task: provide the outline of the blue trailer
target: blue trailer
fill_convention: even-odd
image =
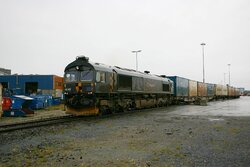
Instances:
[[[8,117],[15,117],[26,116],[28,114],[34,114],[34,112],[35,111],[31,110],[30,106],[33,100],[34,99],[26,96],[20,95],[16,95],[11,97],[12,102],[10,110],[4,110],[3,112],[3,116]]]

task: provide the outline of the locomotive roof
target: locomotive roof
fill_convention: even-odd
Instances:
[[[172,82],[169,78],[159,76],[143,72],[138,71],[131,69],[124,68],[116,66],[109,66],[104,64],[98,63],[89,63],[97,70],[109,72],[116,72],[117,74],[133,76],[146,78],[158,80],[162,80]]]
[[[165,81],[172,82],[169,78],[165,77],[163,77],[151,74],[138,71],[131,69],[123,68],[116,66],[109,66],[101,63],[97,63],[89,62],[88,58],[86,57],[77,57],[76,60],[71,63],[67,66],[66,65],[65,71],[70,70],[68,69],[74,68],[77,66],[86,66],[94,68],[95,70],[109,72],[116,72],[117,74],[133,76],[147,78],[152,79]]]

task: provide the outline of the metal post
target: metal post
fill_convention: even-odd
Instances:
[[[138,71],[138,57],[137,56],[138,52],[141,52],[143,50],[138,50],[136,51],[132,51],[132,53],[136,53],[136,71]]]
[[[203,83],[205,83],[205,73],[204,60],[204,47],[206,44],[205,43],[201,43],[202,47],[202,53],[203,67]]]
[[[224,85],[226,85],[226,73],[224,73]]]
[[[232,64],[228,64],[229,76],[229,87],[230,85],[230,65]]]
[[[136,69],[138,72],[138,60],[137,53],[139,52],[136,52]]]

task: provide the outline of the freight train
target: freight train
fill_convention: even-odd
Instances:
[[[117,112],[122,112],[128,110],[167,106],[174,103],[187,102],[187,103],[194,102],[198,102],[203,98],[210,100],[220,98],[234,98],[239,97],[239,90],[229,86],[210,84],[194,81],[176,76],[153,75],[148,71],[142,72],[130,69],[90,62],[88,57],[83,56],[75,58],[76,60],[67,65],[64,72],[64,86],[65,104],[66,112],[75,115],[99,115]]]

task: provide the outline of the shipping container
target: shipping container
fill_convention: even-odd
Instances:
[[[171,79],[174,83],[174,96],[179,97],[188,97],[189,95],[189,81],[188,79],[176,76],[167,76],[167,78]]]
[[[53,78],[54,84],[54,85],[53,89],[56,90],[63,90],[63,88],[64,78],[62,77],[57,76],[53,76],[54,80]]]
[[[222,85],[222,96],[227,97],[228,95],[228,90],[226,85]]]
[[[227,86],[228,96],[230,97],[234,97],[235,95],[235,88],[231,87],[232,86]]]
[[[216,84],[215,87],[215,95],[216,97],[220,97],[223,96],[222,93],[222,85]]]
[[[189,98],[196,97],[197,97],[197,81],[189,80]]]
[[[209,98],[213,98],[215,95],[215,84],[212,84],[208,83],[207,86],[207,95]]]
[[[202,82],[198,82],[197,87],[197,93],[198,97],[207,97],[208,96],[207,91],[207,84]]]
[[[240,97],[241,93],[241,92],[240,88],[235,88],[235,97]]]

